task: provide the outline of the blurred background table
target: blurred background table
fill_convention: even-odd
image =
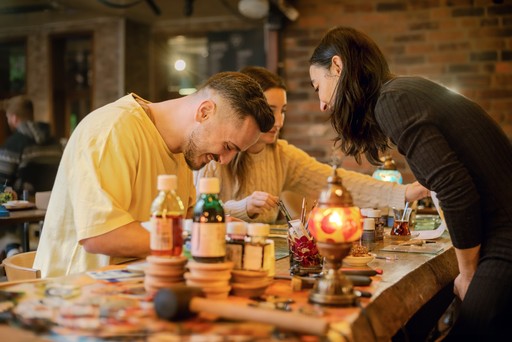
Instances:
[[[46,214],[46,210],[40,209],[24,209],[22,210],[13,210],[9,211],[9,216],[5,217],[0,217],[0,229],[13,225],[19,225],[22,229],[22,233],[21,237],[22,247],[25,252],[30,250],[29,243],[30,223],[35,222],[39,222],[44,220]]]

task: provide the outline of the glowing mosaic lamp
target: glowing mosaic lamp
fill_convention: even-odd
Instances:
[[[324,259],[324,265],[322,277],[318,278],[309,297],[310,301],[318,304],[339,305],[344,306],[353,305],[356,297],[353,290],[353,285],[340,270],[343,260],[349,253],[353,242],[359,240],[362,233],[360,208],[353,206],[352,198],[347,189],[343,187],[341,180],[336,171],[336,165],[333,165],[333,174],[327,179],[327,186],[321,193],[317,205],[310,215],[308,227],[317,244],[317,248]]]
[[[376,179],[384,181],[400,183],[401,185],[403,181],[401,173],[397,170],[396,165],[394,161],[390,155],[384,156],[384,163],[380,168],[376,169],[372,176]]]

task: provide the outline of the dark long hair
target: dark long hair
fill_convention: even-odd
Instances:
[[[375,165],[381,164],[378,153],[385,151],[389,146],[389,141],[378,125],[375,118],[374,109],[380,93],[381,86],[387,81],[393,78],[386,60],[382,52],[373,40],[365,34],[352,28],[340,26],[332,29],[326,33],[314,51],[310,59],[310,64],[327,69],[331,68],[332,58],[336,55],[340,57],[343,63],[342,72],[335,90],[335,99],[330,118],[333,127],[337,133],[335,141],[346,155],[354,156],[357,162],[361,163],[361,154],[365,154],[369,162]]]
[[[235,198],[239,195],[245,192],[248,177],[247,174],[250,165],[248,165],[248,152],[242,151],[237,154],[227,165],[229,175],[235,184]],[[249,66],[240,70],[241,73],[247,75],[256,81],[261,87],[264,92],[270,89],[277,88],[282,89],[286,91],[286,87],[282,78],[276,74],[263,67],[257,66]]]

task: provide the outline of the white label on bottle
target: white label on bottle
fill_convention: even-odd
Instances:
[[[192,235],[191,254],[195,257],[224,257],[226,252],[226,243],[225,239],[226,231],[226,223],[206,223],[194,222],[192,229]]]
[[[158,251],[167,250],[171,250],[173,247],[173,220],[165,218],[157,217],[151,217],[150,224],[151,224],[150,237],[150,249]]]

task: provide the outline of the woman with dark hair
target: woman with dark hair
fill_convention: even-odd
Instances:
[[[310,71],[311,83],[319,97],[321,110],[331,112],[331,122],[337,133],[342,151],[359,159],[363,153],[371,163],[377,164],[379,155],[388,149],[391,142],[404,155],[416,178],[422,185],[437,193],[456,253],[460,272],[454,282],[454,292],[462,301],[460,314],[449,336],[500,336],[510,319],[508,315],[512,302],[512,145],[502,130],[482,108],[465,97],[427,79],[418,77],[399,77],[391,74],[386,59],[374,41],[366,35],[352,28],[336,27],[324,36],[310,59]]]
[[[332,167],[319,162],[305,152],[277,137],[283,125],[287,102],[285,83],[279,76],[262,67],[250,66],[240,71],[256,80],[262,88],[267,101],[274,112],[275,122],[274,127],[268,132],[262,133],[257,143],[244,152],[239,152],[229,164],[221,165],[213,161],[199,172],[199,177],[208,176],[221,178],[221,191],[220,196],[223,201],[226,212],[232,216],[250,222],[275,223],[278,216],[277,204],[283,191],[289,191],[312,200],[318,198],[320,192],[325,185],[327,177],[332,173]],[[366,175],[338,168],[338,174],[343,178],[343,183],[351,193],[355,203],[361,207],[385,207],[390,206],[403,207],[405,201],[413,201],[426,196],[427,190],[416,182],[406,186],[376,180]]]

